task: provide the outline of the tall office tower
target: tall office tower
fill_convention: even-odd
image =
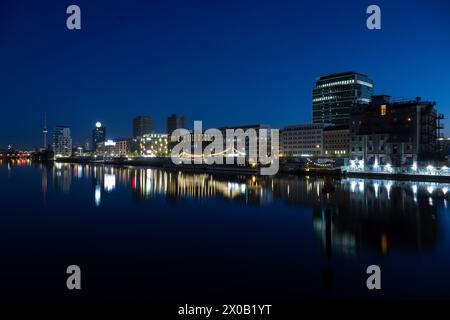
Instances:
[[[103,125],[99,122],[96,122],[96,126],[93,130],[93,144],[92,148],[94,152],[95,151],[99,142],[104,142],[106,139],[106,128],[102,126]]]
[[[349,116],[352,109],[358,105],[365,104],[369,104],[374,90],[374,82],[366,75],[354,72],[345,72],[343,73],[337,73],[319,77],[316,81],[316,85],[312,92],[312,109],[313,123],[331,124],[338,125],[349,125]]]
[[[182,115],[171,114],[167,119],[167,133],[170,135],[174,130],[182,128],[186,128],[185,117]]]
[[[72,154],[72,146],[71,131],[69,127],[65,126],[56,126],[53,133],[53,147],[55,158],[62,157],[70,157]]]
[[[149,134],[153,132],[153,122],[151,117],[147,116],[138,116],[133,119],[132,130],[133,139],[134,138],[142,137],[146,134]]]

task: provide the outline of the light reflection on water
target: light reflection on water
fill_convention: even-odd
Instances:
[[[312,208],[314,233],[317,241],[324,249],[326,254],[355,255],[361,246],[361,242],[379,252],[387,254],[391,245],[418,249],[432,245],[436,236],[436,220],[437,205],[442,204],[446,208],[450,183],[416,182],[364,179],[338,179],[289,176],[263,177],[239,175],[234,176],[199,173],[186,173],[178,171],[168,171],[156,168],[124,167],[63,164],[57,162],[51,170],[54,188],[63,193],[70,193],[71,185],[75,179],[91,179],[93,187],[93,199],[96,206],[101,206],[103,193],[114,193],[118,187],[131,189],[134,201],[143,201],[158,197],[163,197],[172,202],[187,199],[202,199],[215,198],[252,206],[269,206],[280,200],[286,206],[299,206]],[[47,180],[47,174],[43,174],[43,179]],[[42,166],[43,172],[47,172],[46,167]]]
[[[432,265],[442,267],[450,264],[448,256],[450,223],[447,205],[450,187],[449,183],[419,182],[368,179],[341,179],[284,175],[269,177],[245,175],[226,175],[172,171],[156,168],[69,164],[58,163],[48,165],[19,162],[11,164],[8,170],[8,179],[14,179],[16,171],[23,170],[24,165],[38,170],[40,174],[43,201],[55,201],[55,194],[68,195],[81,199],[80,208],[89,213],[92,207],[101,210],[111,210],[111,205],[118,197],[127,202],[125,208],[131,207],[131,202],[155,208],[160,202],[165,210],[181,210],[188,204],[209,204],[221,206],[224,202],[233,213],[228,219],[249,229],[256,222],[246,220],[249,212],[270,212],[270,216],[260,216],[267,221],[268,226],[265,232],[269,232],[280,223],[287,223],[277,232],[286,232],[287,236],[278,234],[278,238],[286,239],[288,245],[295,242],[294,255],[279,256],[274,254],[274,258],[289,261],[297,259],[303,263],[308,260],[313,269],[318,267],[324,270],[325,286],[330,286],[332,276],[341,265],[336,265],[336,258],[346,260],[367,259],[370,264],[386,257],[398,259],[405,256],[419,257],[424,255],[433,260]],[[267,241],[267,235],[258,231],[249,230],[249,236],[262,241]],[[314,258],[308,253],[311,248],[301,246],[312,241],[319,256]],[[302,217],[302,224],[291,228],[296,217]],[[133,216],[121,216],[121,223],[133,220]],[[211,217],[215,216],[209,205],[206,213]],[[197,222],[199,226],[209,225],[210,221]],[[226,224],[227,216],[216,216]],[[398,262],[399,269],[411,267]],[[445,285],[445,281],[436,280],[437,286]],[[82,217],[83,224],[88,225],[92,222]],[[426,277],[424,283],[435,283]],[[437,272],[433,276],[448,277]],[[307,271],[303,270],[305,275],[302,281],[308,278]],[[293,278],[301,275],[287,273]],[[238,241],[246,241],[242,234]],[[264,261],[254,260],[258,265]],[[285,268],[281,265],[278,273]],[[189,219],[183,222],[190,225]],[[165,217],[157,217],[163,221]]]
[[[422,182],[348,178],[339,180],[308,177],[278,176],[273,178],[241,175],[232,176],[228,175],[214,175],[203,173],[186,173],[179,171],[168,171],[157,168],[119,167],[87,165],[78,165],[55,163],[52,169],[53,183],[56,189],[69,194],[72,180],[77,179],[92,179],[96,184],[103,185],[102,192],[111,192],[116,188],[116,184],[131,188],[137,199],[147,199],[152,197],[165,195],[175,198],[192,198],[221,197],[231,200],[240,200],[245,199],[248,204],[269,204],[274,201],[274,197],[283,199],[290,203],[297,203],[302,204],[306,200],[310,201],[314,199],[320,202],[327,200],[321,197],[330,193],[323,191],[325,187],[333,187],[352,195],[350,198],[355,200],[362,196],[383,200],[390,200],[393,188],[400,188],[403,196],[416,202],[418,196],[444,200],[448,198],[450,183]]]

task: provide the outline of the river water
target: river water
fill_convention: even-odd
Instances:
[[[13,162],[2,161],[0,168],[0,189],[2,208],[0,216],[0,249],[2,260],[0,267],[0,296],[11,298],[69,298],[75,294],[66,288],[66,267],[73,264],[80,266],[82,274],[82,293],[75,293],[81,298],[146,299],[168,301],[234,301],[257,300],[270,301],[321,298],[450,298],[450,210],[448,206],[449,184],[382,180],[342,179],[291,176],[261,177],[185,173],[154,168],[71,164],[41,164],[18,160]],[[381,290],[369,291],[366,286],[366,267],[376,264],[381,268]]]

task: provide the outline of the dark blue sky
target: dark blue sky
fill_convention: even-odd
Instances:
[[[89,137],[96,121],[101,121],[107,128],[109,138],[131,136],[131,120],[135,115],[146,114],[153,116],[158,130],[164,130],[166,117],[172,113],[185,113],[191,127],[193,120],[203,120],[205,127],[259,123],[269,124],[275,127],[311,121],[311,90],[318,75],[334,72],[353,70],[368,74],[376,83],[376,93],[386,93],[396,97],[420,97],[436,101],[439,111],[450,117],[450,0],[406,1],[301,1],[224,0],[186,1],[48,1],[0,0],[0,104],[1,110],[0,149],[10,143],[17,147],[32,147],[42,144],[40,134],[44,111],[48,113],[49,128],[59,124],[71,125],[74,143],[81,143]],[[82,13],[82,31],[69,31],[66,27],[66,7],[71,4],[80,5]],[[382,31],[371,31],[366,28],[366,7],[377,3],[382,9]]]

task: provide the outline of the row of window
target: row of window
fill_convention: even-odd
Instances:
[[[355,79],[351,79],[349,80],[336,81],[317,85],[316,88],[324,88],[339,85],[344,85],[353,84],[355,83]]]
[[[399,152],[398,147],[394,146],[393,147],[392,153],[396,154],[397,153]],[[352,151],[357,151],[355,150],[362,151],[362,147],[352,147]],[[370,146],[367,148],[370,153],[376,149],[372,146]],[[385,150],[385,146],[381,146],[377,149],[380,151],[384,152]],[[406,151],[411,151],[412,149],[413,148],[409,145],[406,145]]]

